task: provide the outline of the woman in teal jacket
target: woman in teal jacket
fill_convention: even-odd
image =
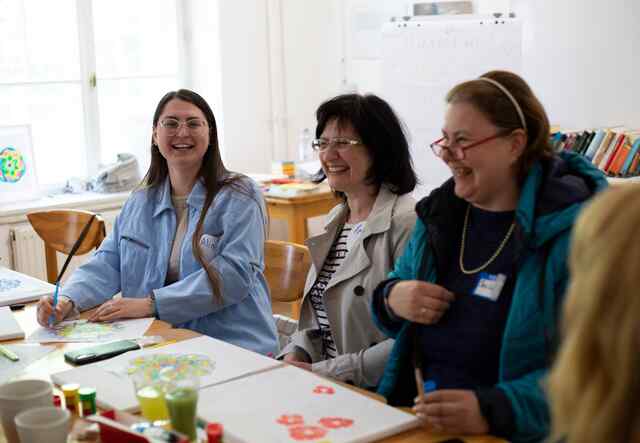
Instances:
[[[567,283],[567,253],[572,224],[585,201],[607,184],[604,175],[583,158],[572,153],[553,154],[548,142],[549,125],[544,109],[525,82],[515,74],[494,70],[475,80],[457,85],[447,96],[448,107],[442,137],[430,146],[452,171],[453,177],[417,204],[418,223],[405,250],[388,279],[376,288],[372,305],[376,324],[396,341],[378,389],[392,404],[407,405],[415,402],[414,409],[431,427],[446,433],[471,434],[490,433],[519,443],[544,440],[549,428],[548,404],[540,385],[553,352],[557,311]],[[418,394],[416,383],[422,374],[426,395]]]

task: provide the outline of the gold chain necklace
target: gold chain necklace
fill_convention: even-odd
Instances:
[[[497,249],[487,262],[474,269],[467,270],[464,266],[464,254],[466,239],[466,235],[470,210],[470,204],[469,204],[466,211],[462,233],[462,238],[459,259],[460,270],[465,274],[474,274],[483,270],[493,262],[501,252],[507,243],[515,227],[515,218],[506,235]]]

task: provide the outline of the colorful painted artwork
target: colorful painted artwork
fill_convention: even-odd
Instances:
[[[43,296],[53,294],[55,287],[49,283],[21,273],[0,266],[0,307],[15,304],[36,300]]]
[[[0,292],[7,292],[14,289],[19,288],[21,285],[21,281],[18,279],[4,278],[0,278]]]
[[[182,379],[189,375],[194,374],[200,377],[211,374],[216,364],[207,356],[199,354],[173,354],[159,353],[157,354],[145,355],[134,358],[130,361],[126,371],[130,375],[136,373],[140,373],[144,374],[144,378],[149,381],[155,381],[159,379],[160,373],[164,368],[173,368],[172,374],[175,379]]]
[[[123,329],[123,325],[118,323],[100,323],[81,320],[76,322],[64,322],[52,328],[55,334],[62,338],[73,338],[84,341],[85,340],[102,340],[105,336],[109,336],[114,333]]]
[[[29,125],[18,125],[14,126],[0,126],[0,203],[11,203],[38,198],[39,192],[33,153],[31,134],[31,129]]]
[[[287,426],[290,438],[296,441],[315,441],[326,436],[329,431],[333,429],[348,428],[354,424],[354,420],[341,417],[322,417],[316,423],[310,424],[305,423],[304,417],[299,414],[284,414],[276,419],[276,423]]]
[[[112,322],[89,322],[85,320],[65,321],[58,324],[51,328],[47,328],[41,327],[28,337],[28,341],[44,343],[51,342],[98,342],[116,340],[134,339],[142,337],[153,321],[153,318],[144,318],[140,319],[120,320]]]
[[[20,181],[25,174],[26,170],[26,165],[25,160],[21,152],[10,146],[4,148],[0,147],[0,182],[13,183]]]

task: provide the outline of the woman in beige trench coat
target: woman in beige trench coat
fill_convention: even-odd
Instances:
[[[374,95],[347,94],[328,100],[318,108],[316,135],[313,145],[319,155],[324,175],[330,187],[344,200],[328,214],[324,232],[307,240],[313,263],[307,278],[298,327],[279,357],[302,368],[363,387],[375,387],[382,373],[393,342],[374,326],[370,312],[371,294],[378,283],[384,279],[401,253],[415,223],[415,201],[407,194],[414,190],[417,181],[402,125],[388,103]]]

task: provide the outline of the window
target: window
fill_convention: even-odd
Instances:
[[[137,156],[143,173],[148,165],[153,109],[163,94],[184,84],[185,74],[180,57],[184,43],[181,31],[181,13],[177,0],[56,0],[0,0],[0,125],[31,124],[37,174],[41,185],[63,184],[69,177],[85,177],[95,173],[101,164],[114,163],[118,152],[131,152]]]

